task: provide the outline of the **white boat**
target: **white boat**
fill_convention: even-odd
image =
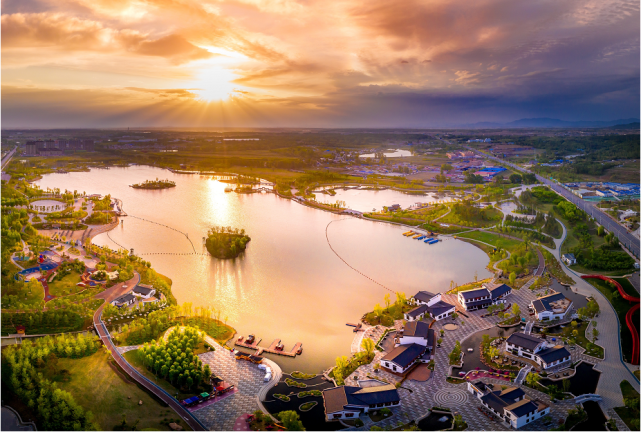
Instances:
[[[229,187],[227,187],[223,190],[226,192],[232,192],[233,190],[233,188],[228,186]]]

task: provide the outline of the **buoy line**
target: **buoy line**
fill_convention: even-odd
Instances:
[[[350,268],[364,277],[370,280],[376,284],[382,287],[391,292],[396,293],[394,290],[382,284],[368,276],[352,266],[335,251],[330,242],[328,236],[328,228],[330,224],[334,222],[344,220],[351,219],[353,218],[344,218],[342,219],[334,220],[329,222],[326,227],[326,238],[328,245],[334,254]]]
[[[187,234],[174,228],[164,224],[149,220],[139,217],[131,215],[128,215],[128,217],[136,218],[137,219],[151,223],[156,224],[175,231],[184,235],[188,239],[192,246],[194,253],[196,253],[195,247],[192,241],[188,236]]]

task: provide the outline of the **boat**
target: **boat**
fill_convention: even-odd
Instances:
[[[439,242],[439,240],[433,239],[427,243],[430,244],[434,244]]]
[[[248,344],[252,344],[254,342],[255,338],[255,336],[250,334],[247,338],[245,342]]]
[[[276,345],[275,350],[279,351],[283,351],[284,349],[284,344],[282,343],[280,343]]]
[[[428,243],[432,240],[434,240],[433,238],[429,237],[425,239],[424,242],[424,243]]]
[[[415,234],[417,235],[413,236],[413,239],[416,239],[422,235],[420,234]]]
[[[223,190],[226,192],[232,192],[233,190],[233,188],[228,186],[229,187],[227,187]]]
[[[302,343],[296,353],[297,355],[301,355],[303,351]]]
[[[413,231],[408,231],[402,234],[405,236],[406,236],[410,234],[411,233],[413,233]]]
[[[418,237],[417,240],[422,240],[427,237],[423,235],[423,236]]]

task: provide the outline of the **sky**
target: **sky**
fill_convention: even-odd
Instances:
[[[471,0],[2,0],[2,111],[2,127],[343,127],[439,127],[489,121],[506,122],[523,118],[546,117],[575,121],[640,117],[639,1],[633,0]]]

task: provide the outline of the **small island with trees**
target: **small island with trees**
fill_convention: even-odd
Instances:
[[[245,234],[245,230],[236,228],[215,226],[211,228],[205,241],[206,247],[209,253],[213,256],[220,259],[227,259],[236,257],[246,250],[247,243],[252,239],[247,235]]]
[[[136,184],[130,185],[130,187],[138,189],[150,189],[154,190],[172,188],[176,186],[176,183],[167,179],[163,180],[156,179],[155,181],[147,180],[145,182]]]

